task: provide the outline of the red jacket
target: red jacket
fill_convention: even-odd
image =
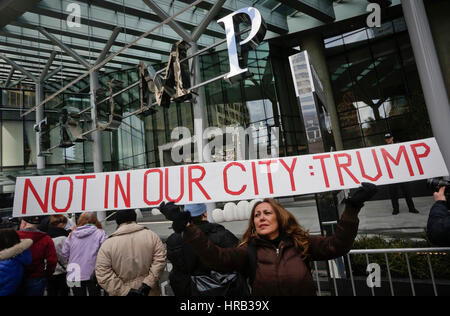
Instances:
[[[37,278],[49,278],[54,273],[57,263],[57,256],[54,244],[51,237],[45,233],[38,230],[29,229],[25,230],[16,231],[21,239],[33,239],[33,244],[30,249],[32,257],[32,261],[30,265],[26,266],[24,273],[24,278],[30,279]]]

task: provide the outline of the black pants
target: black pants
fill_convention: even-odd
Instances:
[[[72,287],[73,295],[76,296],[88,296],[88,292],[90,297],[91,296],[100,296],[101,292],[100,293],[100,289],[95,281],[91,280],[86,280],[88,281],[81,281],[80,287],[75,287],[77,286]]]
[[[62,273],[64,274],[55,275],[51,276],[48,280],[47,289],[47,295],[50,296],[68,296],[69,294],[69,288],[66,281],[66,273]]]
[[[408,187],[407,183],[395,183],[397,184],[393,184],[389,185],[388,190],[389,188],[389,193],[394,211],[398,211],[399,209],[399,204],[398,200],[400,196],[400,191],[402,192],[408,206],[409,210],[414,210],[415,208],[411,195],[410,191]]]

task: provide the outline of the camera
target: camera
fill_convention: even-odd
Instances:
[[[445,191],[445,195],[447,202],[446,201],[447,207],[449,210],[450,208],[450,180],[446,180],[441,178],[433,178],[427,180],[427,184],[428,188],[429,188],[435,192],[440,191],[438,190],[442,187],[446,187]]]

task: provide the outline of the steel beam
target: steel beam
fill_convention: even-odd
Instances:
[[[50,67],[52,64],[57,53],[55,52],[57,51],[53,51],[50,56],[48,60],[44,69],[43,70],[39,79],[40,82],[44,82],[45,81],[44,78],[46,77]]]
[[[59,67],[55,69],[42,80],[42,82],[45,82],[46,81],[58,73],[63,69],[63,67],[61,64]]]
[[[6,88],[9,84],[12,78],[15,71],[15,68],[13,67],[11,67],[11,69],[6,81],[4,84],[4,85]]]
[[[25,75],[32,80],[37,83],[39,83],[38,79],[34,76],[28,71],[21,66],[17,64],[13,61],[7,57],[1,54],[0,53],[0,58],[7,62],[9,64],[17,70],[21,72]]]
[[[288,6],[294,9],[307,14],[323,22],[328,23],[334,21],[336,17],[335,16],[333,5],[333,0],[279,0],[279,2]]]
[[[167,23],[184,41],[185,41],[189,43],[193,41],[192,40],[190,33],[189,35],[174,19]],[[161,19],[163,21],[171,17],[154,2],[151,0],[143,0],[143,2],[155,12]]]
[[[13,82],[9,84],[10,85],[6,87],[9,88],[10,88],[15,86],[22,82],[24,80],[28,78],[27,76],[23,76],[22,78],[18,79],[18,80]]]
[[[200,37],[205,31],[212,20],[215,18],[222,8],[226,0],[218,0],[213,6],[206,17],[203,20],[200,25],[195,28],[192,32],[192,40],[193,42],[197,42]]]
[[[116,27],[113,31],[113,32],[111,36],[100,54],[97,59],[96,61],[96,65],[97,64],[103,60],[107,55],[115,40],[116,40],[122,29],[121,27]]]
[[[87,69],[90,70],[91,66],[85,59],[80,56],[73,50],[58,39],[52,34],[48,32],[48,31],[41,27],[37,27],[37,30],[50,40],[50,41],[63,50]]]
[[[45,169],[45,156],[41,156],[37,155],[41,152],[40,144],[41,146],[41,140],[42,134],[39,130],[39,132],[36,132],[36,166],[39,174],[39,170],[41,170]],[[44,95],[43,84],[38,82],[35,86],[35,96],[36,104],[38,104],[44,99]],[[37,108],[35,117],[36,121],[36,124],[38,124],[43,120],[45,115],[44,112],[44,108],[42,107],[38,109]]]
[[[86,77],[90,75],[95,71],[99,70],[104,65],[114,59],[114,58],[134,45],[142,39],[153,33],[156,30],[160,28],[164,25],[172,21],[177,17],[203,1],[205,0],[197,0],[191,4],[187,7],[168,18],[153,28],[142,34],[137,38],[130,43],[113,54],[109,56],[102,62],[94,66],[89,70],[85,73],[65,86],[55,93],[48,97],[40,103],[27,110],[26,112],[21,114],[21,117],[25,116],[34,111],[60,94],[66,90],[70,87]]]

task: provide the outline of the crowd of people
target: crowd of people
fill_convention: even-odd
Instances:
[[[168,259],[173,267],[169,276],[170,286],[176,296],[198,296],[207,295],[232,296],[315,295],[315,287],[309,267],[310,262],[317,260],[329,260],[343,256],[350,250],[358,231],[358,214],[365,202],[371,199],[377,191],[377,186],[363,182],[361,186],[345,200],[346,207],[332,236],[313,236],[299,224],[294,216],[275,200],[268,198],[258,202],[253,206],[246,230],[241,240],[219,224],[208,222],[205,204],[193,204],[183,207],[170,202],[160,204],[160,212],[172,222],[173,234],[168,237],[165,246],[156,233],[137,223],[135,210],[123,210],[116,213],[117,230],[108,237],[95,213],[89,212],[82,213],[76,224],[63,215],[22,217],[19,229],[0,229],[0,296],[97,296],[101,295],[120,296],[161,296],[159,281]],[[433,240],[440,245],[450,245],[450,232],[448,210],[443,210],[445,199],[444,188],[435,194],[436,203],[432,209],[433,218],[428,226],[429,230],[438,229],[438,233],[433,233]]]

